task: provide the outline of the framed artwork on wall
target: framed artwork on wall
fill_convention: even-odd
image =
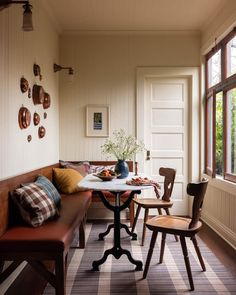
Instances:
[[[109,105],[87,105],[86,108],[86,136],[89,137],[107,137],[109,136],[110,122],[110,109]]]

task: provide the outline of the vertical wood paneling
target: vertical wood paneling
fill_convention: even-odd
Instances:
[[[205,197],[202,216],[203,220],[205,221],[225,239],[230,243],[236,248],[236,220],[235,216],[236,208],[236,194],[233,194],[211,184],[211,181],[208,186],[207,192]]]
[[[111,117],[110,126],[111,132],[119,128],[125,128],[130,134],[135,134],[136,119],[135,115],[136,109],[136,67],[141,66],[188,66],[199,65],[199,36],[185,35],[171,36],[152,35],[148,36],[142,35],[133,35],[126,34],[114,35],[90,34],[92,35],[68,36],[62,36],[60,42],[61,64],[73,66],[75,70],[75,78],[74,82],[70,84],[67,80],[67,73],[60,73],[60,158],[65,159],[76,160],[91,159],[95,160],[106,159],[101,153],[100,146],[106,139],[92,138],[86,138],[85,133],[85,106],[88,104],[110,104]]]
[[[0,16],[0,119],[0,134],[1,138],[0,145],[0,179],[2,179],[49,164],[57,162],[59,157],[59,111],[58,80],[56,76],[53,72],[53,62],[58,60],[59,50],[59,42],[57,33],[51,25],[45,12],[38,1],[32,1],[34,30],[33,32],[24,32],[21,30],[22,22],[22,9],[21,5],[13,5],[8,8],[1,11]],[[28,99],[27,94],[22,94],[20,88],[20,79],[23,75],[28,79],[31,88],[35,82],[44,86],[46,91],[50,93],[52,102],[51,106],[47,111],[48,116],[47,120],[42,119],[44,111],[42,105],[34,105],[32,99]],[[26,130],[20,130],[18,123],[18,111],[22,105],[26,106],[31,112],[32,117],[36,110],[41,116],[41,125],[45,126],[47,135],[42,139],[38,139],[38,128],[31,124]],[[41,67],[43,80],[41,81],[33,75],[33,65],[36,61]],[[32,141],[28,144],[27,139],[28,134],[32,135]]]

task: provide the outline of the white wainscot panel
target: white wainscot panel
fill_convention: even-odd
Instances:
[[[183,101],[183,84],[179,84],[163,83],[153,83],[152,86],[152,100],[155,101],[159,100],[166,101],[166,100],[173,101],[171,100]]]
[[[181,109],[153,109],[152,116],[152,125],[153,127],[158,126],[177,126],[175,127],[183,126],[183,110]]]
[[[162,167],[167,167],[171,168],[176,169],[178,175],[183,175],[183,158],[158,158],[156,159],[152,159],[152,175],[155,175],[159,173],[159,168]]]
[[[172,133],[168,134],[164,134],[158,133],[160,134],[153,134],[152,137],[152,149],[155,150],[169,150],[182,151],[183,149],[183,134],[178,134]]]

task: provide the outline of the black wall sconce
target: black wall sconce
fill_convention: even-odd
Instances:
[[[23,6],[22,6],[24,10],[23,15],[23,22],[22,27],[23,31],[31,31],[33,30],[32,15],[32,5],[28,2],[30,1],[20,1],[4,0],[0,0],[0,10],[1,10],[8,7],[13,4],[23,4]]]
[[[54,64],[53,66],[54,72],[62,71],[60,70],[67,69],[68,70],[68,74],[71,75],[75,74],[74,73],[73,69],[71,68],[73,67],[63,67],[55,63]]]

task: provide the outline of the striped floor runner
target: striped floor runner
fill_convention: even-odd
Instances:
[[[191,295],[199,294],[203,295],[214,294],[224,295],[229,294],[236,294],[236,279],[220,262],[201,240],[198,238],[199,245],[208,271],[202,272],[193,247],[191,241],[187,241],[189,253],[195,287],[195,291],[189,292],[189,285],[181,248],[180,243],[175,242],[173,236],[167,237],[167,240],[163,264],[158,264],[159,254],[160,237],[157,239],[156,250],[153,255],[147,278],[143,281],[142,277],[143,271],[134,271],[134,265],[129,262],[126,256],[123,255],[118,261],[111,254],[103,265],[101,265],[99,273],[91,270],[93,260],[97,260],[101,258],[104,250],[112,246],[113,237],[112,232],[106,237],[104,241],[98,241],[98,233],[105,231],[107,223],[88,223],[86,230],[87,243],[85,249],[70,250],[66,287],[67,295],[114,295],[118,294],[129,295],[140,295],[193,294]],[[121,232],[122,240],[122,247],[130,250],[134,258],[141,260],[145,263],[150,239],[149,232],[144,246],[140,247],[140,241],[132,241],[123,229]],[[54,288],[48,285],[45,290],[44,295],[56,294]],[[138,236],[141,236],[141,224],[137,227]]]

